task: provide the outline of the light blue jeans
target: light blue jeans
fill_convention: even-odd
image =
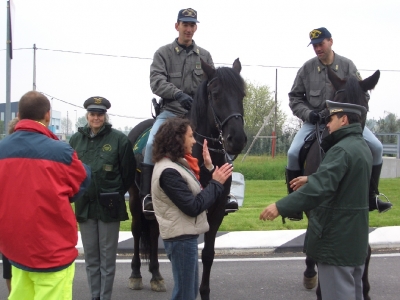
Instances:
[[[299,153],[302,146],[307,135],[315,129],[315,125],[308,122],[304,122],[302,126],[295,136],[288,151],[288,161],[287,168],[294,171],[296,170],[300,170],[299,161]],[[371,131],[365,126],[363,132],[363,136],[365,140],[371,151],[373,158],[373,166],[382,164],[383,147],[381,143]]]
[[[161,125],[169,118],[175,117],[176,115],[169,111],[162,111],[157,117],[149,134],[149,137],[146,146],[145,154],[143,162],[146,164],[154,165],[153,161],[152,160],[152,152],[154,137],[158,130]]]
[[[197,237],[175,241],[164,241],[165,250],[168,258],[171,262],[174,281],[174,286],[171,300],[195,300],[198,294],[199,285],[198,270],[198,242]]]

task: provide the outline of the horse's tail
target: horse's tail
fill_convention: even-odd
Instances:
[[[140,250],[141,258],[147,262],[148,262],[150,258],[151,242],[151,234],[150,230],[151,226],[151,222],[157,222],[155,221],[147,220],[143,214],[142,212],[141,217],[141,231],[140,246]]]

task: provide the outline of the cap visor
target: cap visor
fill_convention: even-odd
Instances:
[[[197,19],[191,18],[180,18],[179,21],[186,22],[199,23],[199,21],[195,20]]]

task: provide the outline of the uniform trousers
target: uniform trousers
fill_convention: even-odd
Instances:
[[[91,297],[95,298],[99,296],[101,300],[110,300],[111,298],[116,266],[116,258],[119,234],[120,222],[110,222],[106,223],[99,220],[89,219],[85,222],[79,223],[84,251],[86,271]]]
[[[143,163],[151,165],[155,165],[154,164],[152,160],[152,152],[154,137],[158,130],[161,125],[169,118],[171,118],[177,116],[173,113],[169,111],[163,110],[157,117],[150,131],[148,139],[146,146],[146,149],[143,161]]]
[[[357,266],[337,266],[319,263],[318,264],[318,274],[322,297],[323,300],[363,300],[363,290],[362,277],[365,265]]]
[[[295,136],[292,142],[288,151],[288,160],[287,169],[295,171],[296,170],[300,170],[299,161],[299,154],[300,150],[304,143],[304,141],[308,134],[312,132],[316,126],[308,122],[304,122],[302,126]],[[364,127],[363,136],[367,144],[371,151],[373,158],[373,166],[382,164],[383,147],[381,143],[371,131],[366,127]]]

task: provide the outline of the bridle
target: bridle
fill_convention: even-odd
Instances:
[[[229,120],[233,118],[238,119],[239,117],[242,121],[242,124],[244,124],[243,116],[239,113],[233,113],[227,117],[221,122],[216,113],[213,105],[212,100],[211,92],[208,87],[219,78],[217,77],[212,78],[207,84],[207,92],[209,103],[213,116],[215,125],[219,133],[218,138],[208,137],[201,134],[195,131],[195,134],[205,139],[214,143],[219,143],[222,147],[222,149],[208,148],[210,151],[218,153],[225,155],[226,161],[230,163],[236,159],[237,155],[231,155],[226,152],[225,147],[225,142],[223,136],[223,127]],[[197,144],[203,146],[203,143],[196,139]]]

